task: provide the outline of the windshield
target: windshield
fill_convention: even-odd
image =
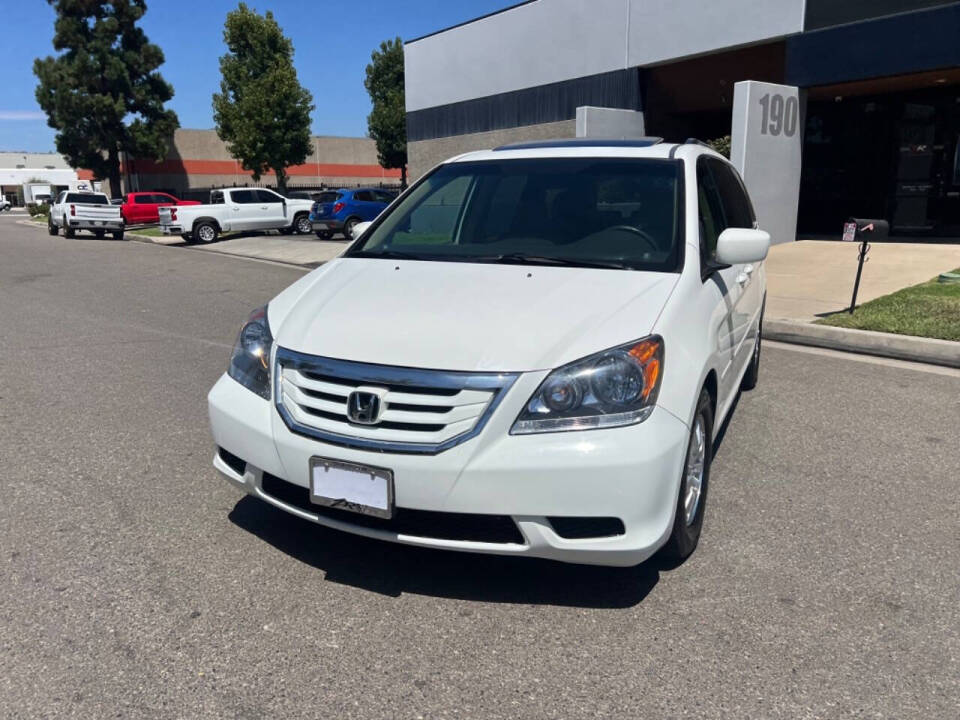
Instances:
[[[682,167],[679,161],[646,159],[552,158],[452,163],[442,166],[420,183],[357,244],[347,252],[346,256],[406,258],[426,260],[578,265],[662,271],[678,271],[681,223]]]

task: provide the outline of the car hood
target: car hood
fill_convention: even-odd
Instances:
[[[464,371],[525,371],[553,368],[585,356],[648,335],[679,277],[675,274],[563,267],[347,258],[332,261],[294,284],[270,303],[269,318],[277,344],[294,351],[334,358],[397,366]]]

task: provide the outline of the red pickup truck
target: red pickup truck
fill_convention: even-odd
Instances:
[[[126,225],[159,223],[159,207],[197,205],[202,204],[196,201],[180,200],[168,194],[159,192],[133,192],[126,195],[121,207],[121,213]]]

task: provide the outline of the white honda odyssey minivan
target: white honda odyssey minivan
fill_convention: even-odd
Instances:
[[[652,138],[626,141],[566,140],[513,145],[455,157],[424,176],[360,233],[343,255],[308,274],[251,314],[240,332],[227,372],[208,394],[217,470],[239,488],[300,518],[348,532],[417,546],[611,565],[635,565],[658,551],[682,561],[698,544],[706,505],[714,440],[740,389],[757,383],[769,235],[759,229],[743,182],[730,163],[698,141],[672,145]]]

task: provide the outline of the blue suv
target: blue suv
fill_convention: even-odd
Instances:
[[[351,190],[324,191],[312,207],[310,217],[312,227],[319,239],[330,239],[336,232],[342,232],[347,239],[351,239],[353,227],[360,222],[372,221],[395,199],[396,193],[376,188],[359,188]]]

